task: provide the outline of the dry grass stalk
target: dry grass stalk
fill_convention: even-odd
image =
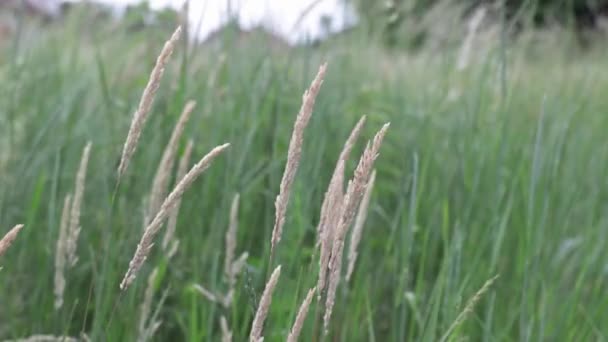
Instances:
[[[135,152],[140,135],[147,120],[148,114],[150,110],[156,94],[158,90],[162,76],[169,59],[173,52],[181,34],[181,27],[178,27],[170,38],[165,44],[150,75],[149,80],[143,92],[138,108],[134,114],[124,146],[118,170],[118,177],[119,181],[122,176],[128,167],[130,160]]]
[[[299,310],[294,323],[290,332],[287,338],[287,342],[296,342],[298,339],[305,321],[307,314],[315,292],[317,288],[313,288],[309,290],[309,291]]]
[[[66,250],[67,246],[67,237],[69,221],[69,215],[71,204],[71,195],[68,194],[65,198],[61,217],[59,235],[57,241],[55,259],[54,289],[55,301],[54,306],[56,310],[63,306],[63,297],[66,285],[65,276],[65,271],[67,252]]]
[[[179,142],[187,123],[196,105],[196,101],[189,101],[185,106],[175,126],[169,141],[164,151],[153,181],[148,211],[148,215],[155,215],[163,201],[168,191],[169,182],[179,144]],[[145,221],[146,226],[150,221]]]
[[[12,340],[5,340],[2,342],[78,342],[82,340],[74,337],[63,336],[43,335],[33,335],[28,337],[20,339]],[[83,337],[82,341],[86,340]]]
[[[371,196],[376,176],[375,169],[370,176],[361,204],[360,204],[351,236],[348,258],[348,266],[346,278],[346,281],[349,282],[352,275],[358,254],[357,250],[361,239],[364,224],[366,220]]]
[[[144,294],[144,298],[141,305],[139,322],[138,327],[138,341],[145,341],[151,336],[150,332],[150,328],[153,328],[156,324],[153,322],[149,323],[151,313],[152,309],[152,302],[154,295],[154,287],[156,279],[158,272],[158,268],[155,268],[148,278],[147,286]]]
[[[236,274],[233,273],[233,265],[235,253],[236,245],[236,239],[238,224],[239,193],[234,196],[231,206],[229,220],[229,226],[225,238],[225,259],[224,272],[229,285],[232,289],[236,280]]]
[[[137,273],[145,261],[153,244],[153,240],[161,228],[163,223],[182,195],[202,173],[210,166],[211,162],[229,146],[229,144],[224,144],[213,149],[196,164],[191,169],[179,182],[164,201],[155,217],[146,229],[137,247],[135,254],[130,262],[129,267],[120,285],[120,289],[124,290],[130,285],[135,278]]]
[[[345,164],[348,160],[353,147],[360,134],[361,131],[366,120],[366,116],[362,116],[351,132],[351,133],[345,143],[341,152],[335,169],[330,181],[330,185],[326,193],[322,204],[321,211],[320,220],[317,228],[318,236],[318,246],[321,242],[322,230],[326,224],[323,220],[327,215],[329,198],[328,194],[332,183],[336,177],[340,176],[344,180],[344,169],[339,171],[338,165],[341,161]],[[340,188],[341,193],[343,192],[343,180]],[[322,288],[318,291],[321,292]]]
[[[264,323],[268,313],[272,300],[272,296],[280,275],[281,267],[279,264],[275,269],[271,275],[266,285],[264,290],[257,310],[253,321],[249,339],[252,342],[258,342],[263,339],[262,334]]]
[[[470,315],[476,305],[483,296],[490,288],[495,281],[500,275],[496,275],[485,282],[483,286],[475,293],[473,297],[469,299],[464,309],[457,317],[440,340],[442,342],[447,341],[447,340],[451,334],[458,326],[464,322],[468,315]]]
[[[169,215],[166,232],[165,233],[162,244],[163,250],[168,251],[168,257],[170,257],[174,254],[169,251],[175,249],[169,244],[173,242],[173,245],[176,249],[178,241],[174,237],[177,224],[177,221],[181,204],[181,198],[177,200],[177,201],[170,214]],[[184,153],[180,159],[176,176],[176,180],[180,180],[184,177],[188,170],[188,165],[189,165],[193,147],[193,141],[189,140],[186,146]]]
[[[232,263],[231,268],[231,272],[230,274],[232,278],[232,282],[231,287],[233,287],[236,282],[236,276],[240,273],[242,269],[245,265],[248,258],[248,252],[245,252],[241,254],[239,258]]]
[[[220,319],[220,322],[222,334],[221,342],[232,342],[232,333],[229,328],[228,325],[226,318],[222,315]]]
[[[199,284],[192,284],[192,288],[208,300],[213,303],[217,303],[221,305],[226,308],[229,308],[232,302],[234,291],[230,289],[226,295],[217,294],[211,291]]]
[[[343,193],[344,173],[344,160],[339,160],[338,165],[335,171],[329,186],[325,197],[326,205],[326,209],[321,216],[320,223],[323,227],[320,231],[320,240],[319,273],[317,287],[318,299],[321,299],[322,293],[326,286],[328,270],[333,242],[333,237],[335,229],[339,222],[341,215],[344,197]]]
[[[323,63],[320,67],[318,72],[309,89],[304,93],[300,110],[296,118],[289,146],[286,165],[280,185],[280,190],[275,202],[275,221],[272,234],[271,243],[271,256],[273,255],[276,245],[281,239],[282,232],[292,184],[293,184],[300,160],[304,135],[304,131],[311,117],[316,97],[321,87],[326,70],[327,64]]]
[[[388,122],[381,129],[374,138],[371,144],[368,143],[355,170],[353,179],[349,182],[344,200],[340,221],[334,233],[333,243],[329,267],[331,271],[329,275],[329,282],[325,306],[324,325],[324,331],[327,333],[335,300],[336,292],[341,275],[343,250],[345,237],[348,230],[351,225],[360,202],[364,193],[372,169],[384,137],[389,126]]]
[[[23,224],[20,224],[15,226],[7,233],[4,236],[0,241],[0,257],[5,254],[7,250],[12,244],[16,238],[19,232],[24,226]]]
[[[78,238],[81,230],[80,221],[82,202],[84,194],[84,189],[86,181],[86,175],[91,146],[91,142],[88,142],[84,148],[76,178],[73,200],[71,206],[69,227],[67,233],[66,250],[68,266],[72,267],[77,263],[78,259],[76,253]]]

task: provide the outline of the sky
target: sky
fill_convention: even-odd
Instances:
[[[223,25],[229,16],[228,8],[232,8],[231,12],[237,16],[242,27],[246,29],[256,26],[260,24],[285,38],[289,42],[296,43],[312,39],[322,38],[325,33],[321,24],[321,19],[326,16],[331,18],[330,32],[336,32],[355,23],[357,18],[351,7],[345,5],[343,0],[190,0],[190,15],[191,27],[199,28],[199,38],[204,39],[207,35]],[[189,0],[148,0],[152,8],[162,8],[166,7],[181,8],[184,2]],[[93,1],[111,5],[119,11],[127,5],[139,3],[146,0],[95,0]],[[296,25],[303,12],[314,3],[315,4],[305,17]]]

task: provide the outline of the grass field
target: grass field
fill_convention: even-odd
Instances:
[[[161,324],[151,340],[220,341],[220,316],[225,316],[235,341],[246,341],[266,281],[277,264],[282,267],[264,330],[265,341],[285,341],[305,293],[317,283],[319,253],[315,247],[321,204],[343,143],[362,114],[368,118],[345,171],[349,180],[367,141],[387,122],[391,123],[376,163],[376,179],[352,280],[340,283],[328,335],[323,338],[323,301],[313,300],[300,341],[596,341],[608,340],[608,67],[601,47],[577,53],[565,44],[542,46],[499,41],[462,71],[456,71],[457,50],[410,53],[384,51],[372,44],[347,39],[328,46],[269,52],[263,43],[209,50],[180,43],[170,61],[133,160],[117,188],[117,167],[132,116],[168,32],[133,32],[111,29],[92,34],[73,21],[38,35],[22,34],[18,40],[5,42],[0,61],[0,236],[20,222],[26,225],[0,262],[0,339],[15,339],[37,334],[80,336],[84,332],[92,341],[134,341],[142,338],[139,330],[141,305],[153,268],[152,308]],[[175,236],[181,243],[171,259],[161,248],[162,231],[132,286],[123,292],[118,288],[143,232],[146,203],[160,158],[186,101],[198,101],[177,150],[182,156],[188,139],[193,139],[192,165],[213,147],[229,141],[231,145],[183,196]],[[322,62],[328,61],[328,70],[305,134],[301,161],[291,193],[282,240],[270,262],[270,242],[275,216],[275,202],[285,165],[290,135],[304,93]],[[56,248],[65,196],[73,191],[82,151],[89,140],[92,144],[81,211],[81,232],[77,247],[78,262],[67,270],[64,306],[55,310],[54,281]],[[249,252],[247,262],[237,279],[232,305],[225,307],[202,296],[193,285],[198,284],[218,294],[228,291],[223,271],[231,203],[236,192],[240,194],[236,253]],[[479,289],[498,274],[463,322],[449,329]]]

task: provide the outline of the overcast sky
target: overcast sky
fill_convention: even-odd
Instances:
[[[343,0],[213,0],[190,0],[190,20],[194,23],[194,27],[198,27],[200,21],[200,37],[202,38],[222,25],[228,17],[228,3],[230,2],[233,13],[237,12],[241,27],[248,28],[261,24],[279,34],[292,43],[312,38],[321,38],[323,31],[320,21],[322,17],[327,16],[331,18],[331,31],[338,31],[354,22],[355,15],[351,8],[345,6]],[[161,8],[166,7],[181,8],[185,0],[149,0],[151,8]],[[93,0],[101,3],[110,4],[119,8],[129,4],[139,3],[145,0]],[[314,2],[317,3],[304,19],[298,27],[294,27],[302,13]]]

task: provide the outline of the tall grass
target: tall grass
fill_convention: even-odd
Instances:
[[[136,150],[114,196],[118,167],[126,132],[165,36],[107,28],[97,32],[77,31],[78,17],[64,28],[53,28],[38,37],[30,36],[0,53],[0,152],[0,227],[9,227],[21,221],[26,227],[0,260],[0,339],[16,339],[36,334],[79,337],[84,332],[94,341],[137,341],[140,313],[146,292],[152,297],[151,327],[160,322],[152,340],[218,340],[231,334],[233,341],[247,340],[269,273],[280,263],[281,271],[263,329],[264,341],[285,341],[308,292],[318,283],[317,227],[323,198],[344,143],[361,115],[368,115],[359,140],[369,140],[384,122],[392,122],[377,161],[374,190],[351,279],[339,285],[326,341],[436,341],[447,335],[446,340],[603,340],[608,334],[606,199],[608,195],[607,98],[608,82],[606,62],[596,51],[574,58],[556,45],[542,50],[516,46],[501,52],[500,46],[457,73],[458,50],[402,56],[349,40],[322,47],[269,52],[261,41],[246,47],[227,44],[222,51],[175,48]],[[232,145],[183,196],[174,232],[180,246],[172,257],[154,247],[129,290],[121,293],[118,287],[139,240],[147,206],[141,201],[148,195],[164,150],[185,103],[191,98],[198,104],[182,134],[192,139],[192,156],[201,156],[218,143],[228,140]],[[293,183],[281,241],[270,264],[270,243],[275,216],[274,200],[279,190],[295,116],[301,104],[301,95],[324,59],[330,65],[306,130],[298,172]],[[65,196],[73,190],[83,148],[89,140],[94,147],[89,162],[80,215],[79,262],[67,273],[62,309],[54,310],[54,258]],[[203,299],[191,284],[202,284],[220,294],[226,290],[224,244],[233,194],[240,193],[236,247],[249,253],[229,307]],[[323,335],[323,302],[312,301],[299,340],[318,341]],[[473,307],[467,301],[495,274],[501,275]],[[503,52],[508,65],[503,92],[499,68]],[[354,156],[343,166],[350,176],[356,165]],[[360,156],[365,146],[358,142],[351,155]],[[185,138],[177,148],[178,157],[185,155]],[[459,97],[448,95],[457,86]]]

